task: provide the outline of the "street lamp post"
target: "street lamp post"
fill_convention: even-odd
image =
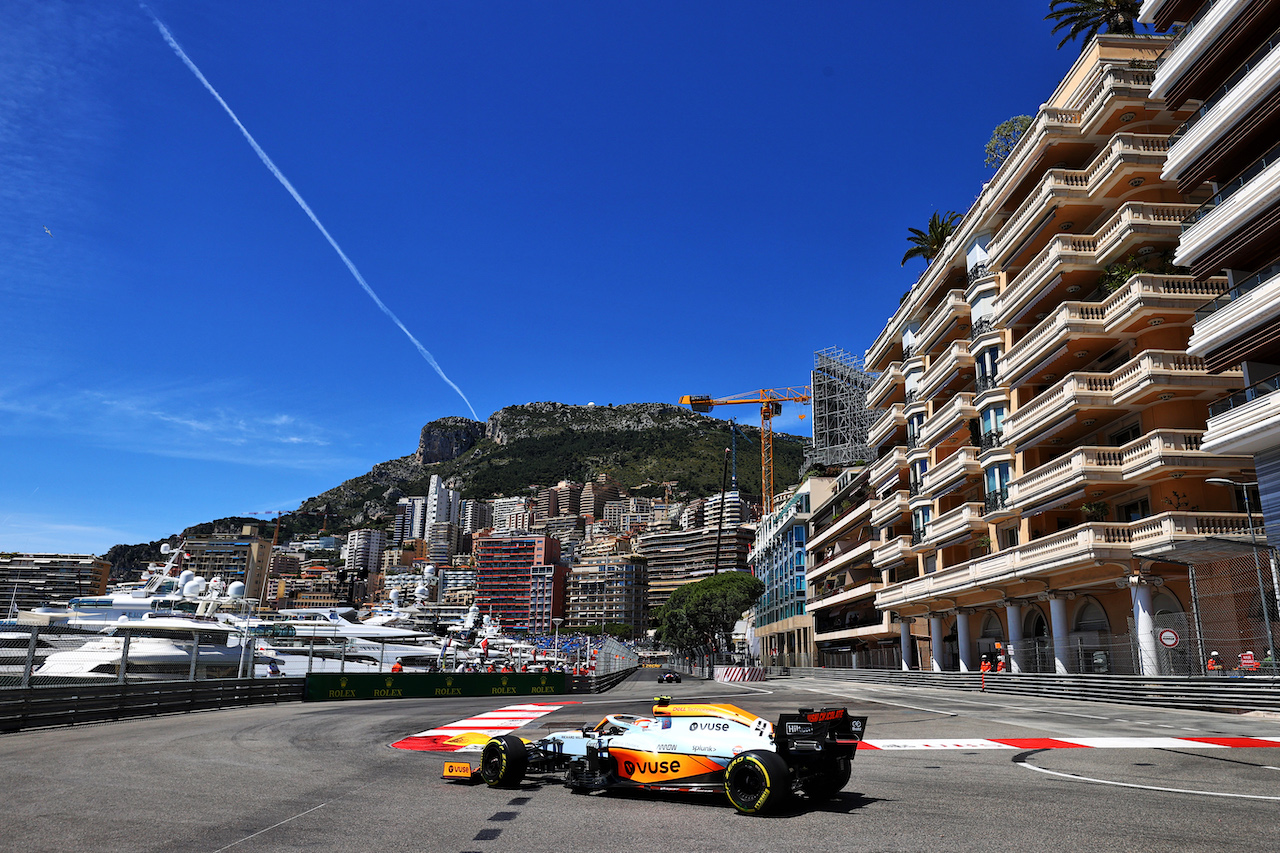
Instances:
[[[1257,551],[1255,527],[1252,522],[1251,504],[1248,488],[1258,486],[1257,482],[1242,483],[1225,478],[1206,478],[1206,483],[1223,486],[1240,487],[1244,495],[1246,514],[1255,567],[1266,636],[1267,650],[1264,650],[1264,655],[1273,648],[1274,642],[1270,617],[1271,608],[1266,591]],[[1271,559],[1270,564],[1273,586],[1273,595],[1280,607],[1280,579],[1276,577],[1277,572],[1275,562]]]
[[[561,665],[558,660],[558,657],[560,653],[559,638],[559,630],[560,626],[564,620],[562,617],[554,617],[552,620],[555,630],[555,638],[554,642],[555,652],[557,656],[557,665]]]

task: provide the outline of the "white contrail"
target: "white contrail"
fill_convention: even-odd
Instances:
[[[432,355],[414,336],[373,290],[304,200],[252,136],[234,112],[179,45],[167,28],[147,6],[140,4],[142,9],[152,20],[170,47],[229,115],[260,159],[307,215],[337,253],[359,284],[382,312],[395,323],[442,379],[459,394],[470,409],[474,419],[479,420],[477,413],[463,392],[444,372]]]

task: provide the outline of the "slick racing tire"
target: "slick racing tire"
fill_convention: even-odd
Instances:
[[[528,747],[518,736],[506,735],[490,739],[482,750],[480,772],[487,786],[509,788],[518,786],[523,779],[528,763]]]
[[[790,798],[790,772],[786,761],[774,752],[759,750],[752,750],[738,754],[726,767],[724,783],[725,793],[730,802],[741,814],[761,814],[776,810]]]
[[[822,767],[819,771],[802,782],[801,787],[807,796],[815,800],[829,800],[836,796],[847,784],[851,776],[851,760],[846,757],[835,759]]]

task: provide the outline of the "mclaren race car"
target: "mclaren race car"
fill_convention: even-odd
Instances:
[[[478,770],[463,762],[446,763],[444,778],[481,779],[491,787],[506,788],[518,786],[527,774],[563,774],[564,785],[578,792],[620,788],[636,788],[667,792],[723,792],[738,811],[749,815],[770,812],[784,805],[798,791],[815,800],[829,800],[842,790],[850,778],[851,762],[865,730],[866,718],[850,716],[844,708],[801,709],[795,714],[782,714],[776,724],[729,704],[672,704],[670,697],[657,697],[650,718],[616,714],[608,715],[593,727],[556,732],[531,743],[511,734],[492,738],[484,745]]]

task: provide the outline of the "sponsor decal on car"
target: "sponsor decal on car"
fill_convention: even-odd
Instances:
[[[723,770],[722,766],[711,759],[687,754],[675,755],[645,751],[616,748],[610,750],[611,757],[616,760],[620,775],[635,782],[643,783],[671,781]]]
[[[814,733],[812,724],[802,723],[794,723],[790,722],[786,724],[786,734],[790,735],[803,734],[812,734]]]
[[[725,732],[729,730],[729,724],[725,722],[692,722],[689,726],[689,731],[714,731]]]

